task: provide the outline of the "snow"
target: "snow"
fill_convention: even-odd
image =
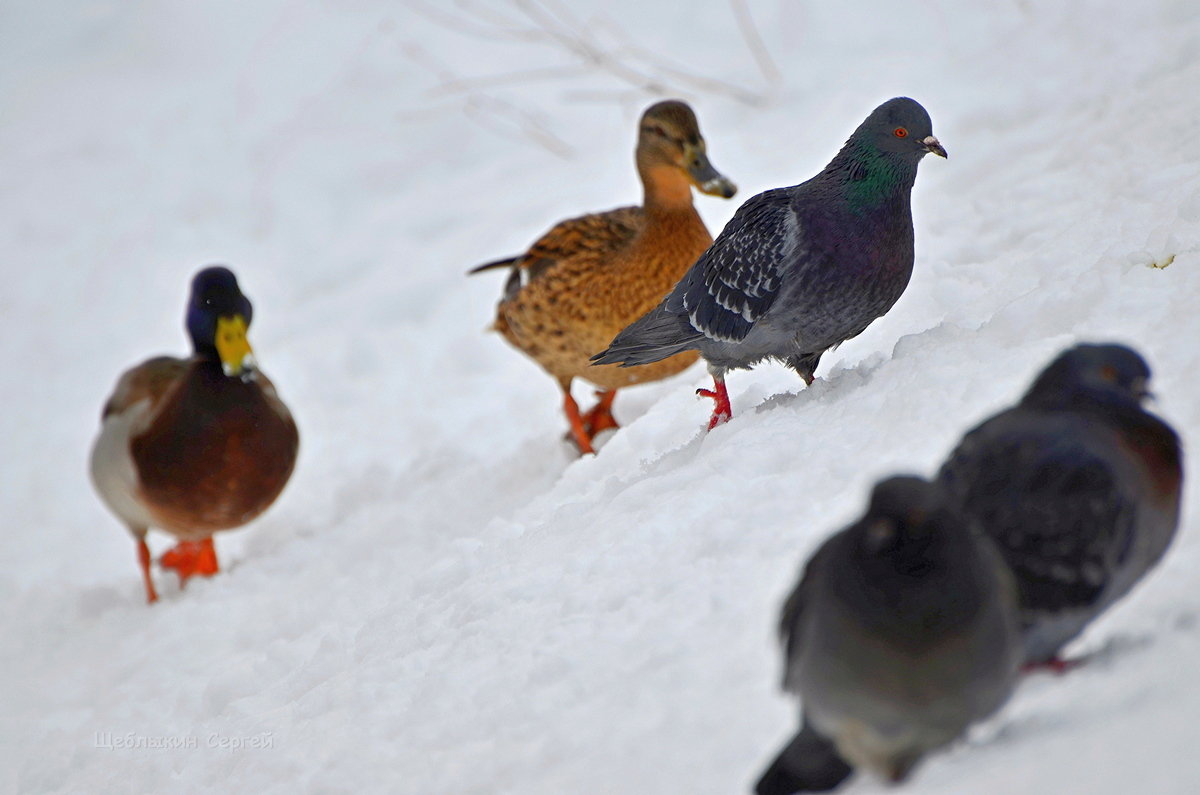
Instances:
[[[923,102],[951,159],[923,162],[914,195],[918,258],[914,280],[894,311],[823,361],[813,388],[778,366],[729,375],[734,421],[706,435],[703,368],[619,395],[615,411],[625,425],[589,460],[569,455],[554,382],[487,332],[502,276],[463,277],[470,265],[518,251],[557,219],[638,199],[631,152],[635,117],[655,95],[564,50],[563,39],[534,38],[516,3],[217,3],[10,3],[0,8],[0,207],[2,488],[0,791],[379,791],[417,793],[744,793],[793,728],[796,706],[778,691],[777,609],[808,552],[857,513],[872,482],[896,471],[931,473],[964,430],[1016,398],[1050,356],[1077,339],[1126,341],[1152,361],[1159,409],[1189,442],[1200,434],[1200,267],[1200,9],[1193,1],[749,3],[782,80],[772,83],[739,34],[732,3],[591,2],[527,4],[694,103],[715,165],[742,187],[736,200],[697,199],[713,232],[754,192],[810,177],[878,101],[903,93]],[[255,305],[254,350],[301,423],[302,459],[283,498],[251,528],[217,538],[224,572],[181,591],[160,573],[161,603],[144,605],[132,541],[95,496],[85,471],[102,404],[122,369],[157,352],[183,352],[182,307],[190,274],[214,260],[231,263]],[[1077,644],[1090,663],[1064,677],[1031,676],[999,715],[920,769],[908,789],[937,793],[1194,791],[1200,650],[1196,479],[1189,480],[1182,531],[1163,565]],[[511,36],[487,27],[495,14],[521,23]],[[846,791],[882,792],[885,786],[861,776]]]

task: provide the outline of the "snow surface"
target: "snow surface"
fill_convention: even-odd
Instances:
[[[1077,339],[1127,341],[1155,366],[1159,409],[1190,442],[1200,435],[1200,159],[1200,6],[1193,1],[749,3],[782,79],[773,83],[739,33],[733,3],[612,0],[563,6],[525,3],[643,72],[654,57],[662,91],[694,102],[715,164],[743,188],[736,201],[697,200],[714,233],[755,192],[810,177],[878,101],[908,93],[927,106],[951,159],[924,162],[914,195],[918,260],[911,288],[887,317],[825,359],[812,389],[778,366],[730,374],[734,421],[706,436],[703,368],[619,396],[616,413],[625,424],[592,459],[568,454],[553,381],[485,330],[503,277],[463,277],[469,265],[518,251],[558,218],[637,200],[631,152],[635,117],[655,95],[563,49],[567,40],[528,37],[529,15],[504,2],[6,3],[0,6],[0,254],[2,507],[0,791],[19,792],[179,791],[481,793],[743,793],[794,727],[795,705],[778,691],[777,608],[809,551],[858,512],[871,482],[897,471],[931,472],[965,429],[1013,400],[1050,356]],[[144,605],[132,542],[91,491],[85,464],[102,405],[120,370],[156,352],[183,352],[182,308],[190,274],[214,260],[231,263],[256,306],[252,343],[302,425],[302,457],[289,490],[254,527],[217,539],[225,571],[182,591],[161,575],[162,602]],[[1192,793],[1199,786],[1200,610],[1197,478],[1189,480],[1183,529],[1163,566],[1077,645],[1092,661],[1066,677],[1032,676],[998,717],[922,767],[906,789],[926,793]],[[862,776],[847,791],[887,789]]]

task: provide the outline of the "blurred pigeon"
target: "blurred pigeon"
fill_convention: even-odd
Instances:
[[[803,706],[802,729],[756,784],[757,795],[831,790],[859,766],[894,782],[903,780],[924,754],[954,741],[971,724],[996,711],[1007,699],[1017,679],[1021,654],[1012,577],[993,544],[949,505],[939,486],[915,477],[893,477],[875,486],[866,515],[825,542],[807,564],[801,581],[784,606],[781,624],[786,656],[785,688],[799,695]]]
[[[1150,371],[1142,357],[1125,346],[1082,344],[1065,351],[1046,367],[1017,406],[998,414],[968,433],[940,470],[939,478],[959,508],[975,517],[997,545],[1014,572],[1018,590],[1026,664],[1064,669],[1059,651],[1104,610],[1123,596],[1164,556],[1178,524],[1182,478],[1182,453],[1177,435],[1167,424],[1142,408]]]
[[[766,358],[776,358],[792,368],[810,385],[822,353],[857,335],[897,301],[910,280],[914,256],[910,195],[920,158],[931,152],[946,158],[946,152],[932,133],[931,118],[920,104],[909,98],[894,98],[873,110],[822,172],[800,185],[770,190],[747,200],[708,249],[660,304],[618,334],[606,350],[593,357],[594,364],[645,365],[688,350],[698,350],[707,361],[715,389],[700,392],[716,401],[710,429],[732,416],[723,376],[729,368],[747,368]]]
[[[788,795],[799,792],[820,792],[832,790],[852,774],[854,769],[839,754],[834,744],[814,729],[806,717],[801,715],[801,729],[761,776],[755,788],[756,795]]]

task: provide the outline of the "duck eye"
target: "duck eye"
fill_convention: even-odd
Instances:
[[[894,136],[898,138],[903,138],[907,137],[908,133],[907,129],[903,127],[896,127],[893,132]]]
[[[665,129],[660,126],[651,124],[653,125],[648,125],[645,129],[647,132],[664,137],[668,137]]]

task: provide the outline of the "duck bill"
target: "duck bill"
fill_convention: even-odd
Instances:
[[[239,314],[229,317],[218,317],[214,343],[225,374],[229,376],[241,376],[254,367],[253,353],[247,338],[247,325],[243,316]]]
[[[936,137],[929,135],[922,140],[922,143],[928,151],[943,158],[948,159],[947,153]]]
[[[727,198],[733,197],[737,189],[736,185],[714,168],[708,158],[702,143],[697,146],[689,145],[685,146],[685,161],[688,165],[686,169],[689,177],[698,190],[705,194]]]

